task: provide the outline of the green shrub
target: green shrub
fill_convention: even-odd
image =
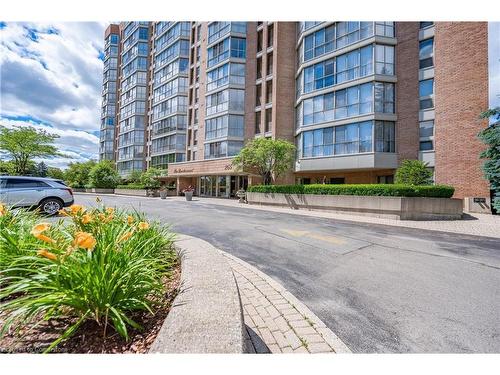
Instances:
[[[35,266],[18,270],[16,267],[17,260],[21,257],[29,254],[29,249],[32,247],[35,240],[30,234],[31,230],[39,218],[35,212],[23,209],[10,210],[0,202],[0,274],[4,274],[4,276],[23,275],[29,275]]]
[[[140,179],[140,183],[148,189],[158,189],[160,186],[160,182],[158,178],[163,175],[164,175],[164,171],[161,170],[156,168],[151,168],[146,171],[142,173]]]
[[[164,295],[164,279],[169,276],[177,258],[172,245],[172,236],[166,228],[157,223],[148,223],[142,215],[136,212],[120,211],[104,207],[86,210],[82,206],[74,205],[64,212],[72,218],[70,222],[59,220],[56,224],[40,223],[32,227],[28,233],[23,228],[22,235],[25,239],[17,244],[17,254],[11,254],[10,263],[2,263],[0,270],[0,299],[4,320],[0,335],[14,328],[35,325],[45,320],[54,319],[66,324],[65,330],[45,351],[50,351],[61,341],[72,335],[84,321],[95,320],[103,328],[103,335],[112,335],[110,326],[123,337],[128,340],[128,327],[141,328],[132,318],[135,311],[148,311],[152,313],[155,307],[162,303]]]
[[[95,188],[109,188],[111,189],[116,187],[120,181],[120,177],[116,171],[113,165],[110,161],[104,160],[93,166],[89,173],[89,185]]]
[[[139,183],[131,183],[129,184],[121,185],[117,185],[116,188],[119,189],[129,189],[140,190],[145,189],[144,185],[143,185]]]
[[[454,192],[454,187],[443,185],[433,185],[423,186],[419,185],[375,184],[358,184],[346,185],[312,184],[310,185],[254,185],[248,187],[248,192],[273,193],[296,194],[342,195],[377,196],[423,197],[435,197],[450,198]]]
[[[403,160],[400,167],[396,170],[395,177],[395,183],[405,185],[430,185],[432,182],[432,171],[428,168],[427,164],[419,160]]]

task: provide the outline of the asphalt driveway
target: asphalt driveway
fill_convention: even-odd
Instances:
[[[188,202],[167,199],[101,196],[105,204],[121,207],[134,207],[165,223],[169,223],[174,231],[203,238],[215,246],[248,262],[277,280],[312,310],[355,352],[428,352],[451,353],[476,352],[500,352],[500,241],[496,239],[319,218],[217,205],[208,200]],[[95,204],[95,195],[75,195],[76,203],[88,205]]]

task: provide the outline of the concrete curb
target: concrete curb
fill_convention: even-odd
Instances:
[[[320,318],[315,315],[312,311],[279,283],[264,273],[248,263],[236,257],[221,250],[218,250],[221,254],[253,272],[266,281],[270,285],[280,293],[283,297],[289,301],[302,316],[306,317],[314,323],[315,327],[325,340],[333,349],[337,353],[352,353],[352,352],[343,341],[324,324]]]
[[[157,337],[148,353],[245,353],[243,313],[238,288],[231,268],[227,260],[217,249],[204,240],[185,235],[177,235],[176,245],[181,257],[181,291],[174,301],[173,306],[163,324]]]

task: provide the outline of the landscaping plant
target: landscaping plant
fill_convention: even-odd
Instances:
[[[500,213],[500,107],[499,107],[483,112],[480,117],[484,119],[492,118],[493,121],[490,126],[479,133],[479,138],[489,147],[480,153],[480,158],[485,160],[482,167],[486,179],[490,181],[490,185],[493,195],[493,207]]]
[[[343,195],[372,196],[388,196],[411,197],[429,197],[450,198],[454,193],[454,188],[446,185],[432,185],[428,186],[414,185],[380,184],[312,184],[308,185],[257,185],[249,186],[247,192],[270,193],[295,194]]]
[[[114,189],[119,183],[121,179],[111,162],[106,160],[103,160],[93,166],[89,173],[89,186],[97,188],[105,188]]]
[[[232,164],[236,170],[253,172],[260,175],[264,184],[268,185],[275,182],[278,178],[287,172],[293,165],[296,148],[294,144],[282,139],[260,138],[255,138],[246,144],[244,148],[240,150],[239,154],[233,159]]]
[[[427,164],[419,160],[403,160],[400,167],[396,170],[395,177],[395,184],[414,185],[431,185],[433,172],[428,168]]]
[[[156,223],[150,223],[140,213],[115,210],[111,207],[84,208],[78,205],[74,205],[60,213],[70,218],[53,223],[36,223],[30,215],[22,210],[15,213],[2,206],[0,221],[2,227],[1,254],[10,253],[9,261],[1,263],[0,274],[0,310],[5,316],[0,336],[11,329],[29,325],[35,325],[47,320],[54,320],[70,321],[58,338],[45,351],[50,351],[60,342],[69,337],[86,321],[95,321],[102,329],[102,333],[105,338],[111,327],[125,339],[129,338],[129,327],[141,328],[133,318],[133,313],[139,311],[154,312],[155,307],[162,303],[165,291],[165,282],[176,263],[176,256],[172,244],[173,238],[168,229]],[[4,228],[9,228],[9,235],[4,235]]]

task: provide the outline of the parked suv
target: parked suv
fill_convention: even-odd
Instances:
[[[12,207],[38,207],[44,213],[50,215],[58,214],[56,213],[64,207],[70,206],[74,203],[74,199],[72,191],[63,181],[49,178],[10,176],[0,176],[0,202]]]

